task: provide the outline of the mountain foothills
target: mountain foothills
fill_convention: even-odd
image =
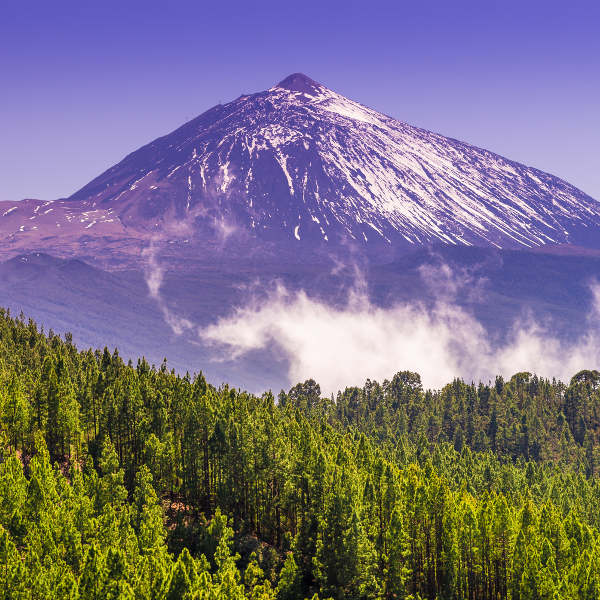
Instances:
[[[418,374],[404,371],[383,382],[369,381],[325,399],[312,379],[279,394],[257,396],[226,386],[212,387],[201,374],[180,376],[163,364],[157,370],[144,360],[126,364],[116,351],[79,351],[68,337],[42,333],[33,322],[0,311],[0,591],[2,598],[111,599],[254,599],[470,599],[599,598],[600,592],[600,488],[598,481],[600,426],[600,372],[581,371],[567,385],[522,372],[486,385],[469,385],[457,379],[437,391],[424,390]]]

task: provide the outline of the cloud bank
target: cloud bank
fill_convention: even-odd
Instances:
[[[268,300],[236,309],[232,314],[201,330],[200,335],[204,340],[216,345],[230,358],[238,358],[253,350],[276,347],[289,362],[288,374],[291,384],[313,377],[327,394],[352,385],[362,385],[367,378],[383,381],[402,369],[419,372],[426,387],[439,388],[458,376],[470,381],[488,381],[498,374],[508,377],[519,371],[535,372],[539,375],[567,380],[580,369],[598,367],[600,356],[600,344],[597,340],[600,327],[600,286],[594,286],[594,308],[589,317],[589,333],[573,343],[562,342],[531,318],[524,317],[513,324],[503,344],[494,345],[484,327],[471,315],[452,301],[440,301],[428,308],[418,304],[401,304],[388,308],[377,307],[361,292],[351,293],[346,304],[340,307],[333,307],[302,292],[292,294],[280,285],[273,292]]]

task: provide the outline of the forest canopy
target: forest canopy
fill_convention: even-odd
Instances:
[[[70,337],[41,331],[34,322],[0,309],[0,598],[279,599],[458,599],[600,598],[600,489],[597,476],[600,427],[600,372],[580,371],[567,384],[525,372],[478,385],[457,379],[438,390],[425,390],[417,373],[401,371],[384,382],[367,381],[363,387],[350,387],[327,399],[312,379],[277,394],[253,395],[226,385],[211,386],[201,374],[177,374],[164,363],[156,367],[143,360],[124,362],[116,350],[78,350]]]

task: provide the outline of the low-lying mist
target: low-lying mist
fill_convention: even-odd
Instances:
[[[445,267],[442,299],[428,307],[419,303],[401,304],[385,308],[375,306],[361,289],[352,292],[343,306],[332,307],[322,300],[311,297],[302,291],[293,293],[278,285],[266,300],[251,302],[200,331],[201,339],[217,346],[228,360],[258,349],[277,348],[287,360],[289,380],[292,384],[313,377],[327,394],[352,385],[362,385],[367,378],[383,381],[402,369],[419,372],[426,387],[438,388],[458,377],[471,381],[489,381],[499,374],[507,377],[519,371],[530,371],[542,376],[567,380],[580,369],[597,367],[600,356],[600,346],[597,335],[600,323],[600,286],[593,285],[593,307],[588,317],[587,333],[575,341],[565,342],[554,335],[551,326],[539,324],[531,314],[524,314],[512,324],[501,342],[494,342],[482,324],[452,299],[460,288],[460,277],[453,281],[452,273]]]
[[[164,271],[157,256],[158,246],[154,242],[143,252],[147,262],[145,276],[150,296],[157,302],[167,323],[175,335],[199,333],[200,341],[211,346],[214,360],[233,361],[255,351],[268,350],[270,355],[279,355],[287,365],[287,375],[290,385],[313,377],[327,395],[351,385],[362,385],[367,378],[381,381],[402,370],[417,371],[426,387],[438,388],[458,377],[471,381],[489,381],[497,375],[508,377],[519,371],[530,371],[542,376],[567,380],[580,369],[597,367],[600,361],[600,284],[590,284],[593,300],[583,335],[565,342],[550,322],[540,322],[532,312],[524,312],[509,325],[499,341],[464,306],[474,302],[490,311],[496,310],[486,296],[486,280],[477,276],[477,270],[453,269],[446,264],[422,265],[419,269],[420,278],[435,302],[401,302],[384,308],[372,302],[367,292],[368,287],[359,267],[342,266],[353,274],[353,284],[345,302],[333,304],[302,291],[291,291],[282,284],[272,284],[272,291],[265,296],[264,286],[257,286],[261,293],[207,327],[201,327],[170,309],[161,292]],[[170,235],[188,235],[192,213],[185,222],[177,222]]]

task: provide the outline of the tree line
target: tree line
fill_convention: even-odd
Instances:
[[[401,371],[390,380],[347,389],[328,399],[312,379],[281,393],[258,396],[226,386],[211,386],[201,374],[180,376],[166,367],[123,361],[116,350],[77,350],[71,337],[42,332],[34,323],[0,310],[0,598],[108,598],[403,599],[600,598],[600,490],[597,477],[599,372],[582,370],[567,385],[526,373],[476,386],[457,379],[438,391],[424,390],[418,374]]]

